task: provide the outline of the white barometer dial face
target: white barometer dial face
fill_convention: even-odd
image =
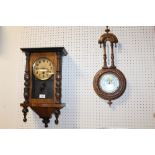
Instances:
[[[40,58],[36,60],[33,65],[33,72],[34,76],[40,80],[46,80],[50,78],[54,73],[54,68],[52,63],[49,59],[45,58]]]
[[[111,73],[105,73],[107,74],[103,74],[100,78],[99,85],[102,91],[106,92],[107,93],[114,93],[119,87],[119,80],[117,76]]]

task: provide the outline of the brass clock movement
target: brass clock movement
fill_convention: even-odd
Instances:
[[[58,120],[60,113],[60,109],[64,107],[66,105],[61,103],[61,91],[62,69],[62,56],[66,56],[67,54],[65,48],[61,47],[59,48],[24,48],[20,49],[24,52],[25,52],[26,58],[26,63],[24,79],[25,81],[24,86],[24,95],[25,101],[21,105],[23,108],[22,112],[23,112],[24,117],[23,121],[26,122],[27,120],[26,115],[27,117],[28,107],[29,107],[34,111],[43,119],[43,123],[45,124],[45,127],[48,127],[48,124],[53,113],[55,116],[55,124],[58,124]]]
[[[118,69],[116,67],[114,63],[114,53],[117,46],[118,41],[117,37],[113,33],[109,33],[110,31],[110,30],[107,26],[104,34],[100,36],[98,43],[99,43],[101,48],[103,48],[103,61],[104,61],[102,69],[98,71],[94,77],[93,84],[94,89],[97,95],[103,99],[108,100],[108,104],[110,105],[112,104],[112,100],[119,98],[124,92],[126,88],[126,79],[122,72]],[[107,57],[109,57],[111,61],[109,62],[111,63],[107,63],[108,59]]]

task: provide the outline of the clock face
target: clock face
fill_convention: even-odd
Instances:
[[[49,59],[45,58],[40,58],[36,60],[33,65],[33,73],[36,78],[40,80],[46,80],[50,78],[54,73],[54,68],[52,63]]]
[[[103,74],[100,78],[99,83],[99,87],[100,85],[101,90],[107,93],[113,93],[117,91],[119,87],[120,83],[119,84],[119,80],[117,76],[111,73],[107,73]]]

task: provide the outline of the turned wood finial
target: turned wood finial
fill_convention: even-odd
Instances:
[[[112,103],[110,99],[108,102],[108,103],[111,108]]]
[[[110,32],[110,30],[108,26],[107,25],[105,31],[106,33]]]

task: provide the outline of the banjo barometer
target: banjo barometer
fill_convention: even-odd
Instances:
[[[97,95],[103,99],[108,100],[108,103],[111,107],[112,101],[113,100],[119,98],[124,92],[126,88],[126,79],[123,73],[118,69],[116,67],[114,63],[114,52],[117,46],[118,40],[116,36],[112,33],[110,33],[110,29],[107,26],[104,34],[99,37],[98,43],[100,44],[100,48],[103,48],[103,65],[102,69],[99,70],[94,77],[93,84],[94,89]],[[111,60],[108,62],[109,58]]]

